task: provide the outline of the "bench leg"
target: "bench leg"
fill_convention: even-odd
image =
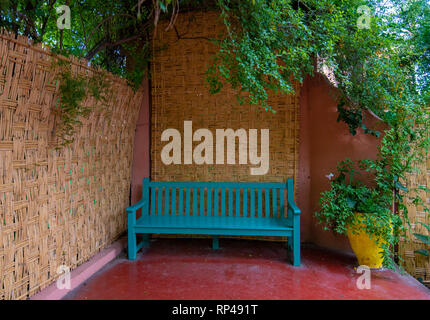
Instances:
[[[127,211],[128,215],[128,222],[127,220],[128,226],[128,256],[129,260],[134,260],[136,259],[137,247],[137,242],[135,229],[134,227],[136,223],[136,212],[134,211]]]
[[[300,258],[300,217],[299,215],[295,215],[293,219],[293,224],[294,226],[292,239],[293,239],[292,243],[293,249],[293,265],[296,266],[300,266],[301,263]]]
[[[150,234],[145,234],[141,235],[143,236],[143,247],[149,247],[150,243]]]
[[[212,249],[215,250],[219,249],[219,236],[215,235],[213,235],[212,238]]]
[[[128,256],[129,260],[136,260],[137,246],[136,240],[137,241],[136,237],[136,233],[134,232],[133,228],[129,228],[128,231]]]
[[[291,236],[287,237],[288,240],[287,241],[287,250],[291,252],[293,251],[293,244],[292,246],[293,241],[293,237]]]

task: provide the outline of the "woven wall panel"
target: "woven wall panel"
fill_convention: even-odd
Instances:
[[[268,102],[276,110],[274,114],[254,105],[239,105],[234,91],[227,84],[218,94],[210,95],[204,74],[218,49],[206,38],[217,38],[225,30],[217,12],[180,14],[175,23],[177,31],[183,38],[195,38],[193,39],[179,39],[175,30],[165,31],[166,24],[161,23],[158,28],[157,37],[154,42],[153,60],[151,65],[152,107],[151,142],[151,179],[157,181],[236,181],[285,182],[287,178],[296,178],[298,155],[298,128],[299,85],[295,85],[296,95],[271,95]],[[167,142],[161,142],[161,134],[165,129],[172,128],[179,130],[183,138],[184,121],[192,121],[193,131],[202,128],[208,129],[212,132],[215,145],[216,129],[245,129],[249,137],[249,129],[258,129],[258,152],[260,152],[260,129],[270,129],[270,165],[268,173],[264,175],[250,175],[250,168],[257,166],[249,164],[238,164],[238,148],[236,140],[236,164],[215,164],[211,165],[181,164],[165,165],[161,159],[161,151]],[[286,241],[281,237],[242,237],[228,236],[232,238],[241,238],[265,240]],[[156,235],[162,237],[203,237],[192,235]],[[216,149],[214,144],[214,163]],[[193,147],[200,143],[194,142]]]
[[[290,177],[295,177],[297,172],[298,138],[298,107],[299,87],[296,88],[297,95],[270,95],[269,104],[278,112],[274,114],[254,105],[239,105],[233,90],[226,86],[218,94],[210,95],[204,74],[218,49],[206,39],[178,39],[175,30],[164,31],[164,24],[158,27],[157,38],[154,43],[154,58],[152,62],[152,143],[151,154],[152,158],[151,175],[153,180],[162,181],[262,181],[281,182]],[[166,142],[161,142],[161,134],[165,129],[172,128],[179,130],[183,136],[184,121],[192,121],[193,131],[202,128],[210,129],[215,140],[215,129],[246,129],[270,129],[270,169],[266,175],[250,175],[250,168],[256,166],[249,164],[238,164],[238,147],[236,147],[236,164],[213,165],[179,164],[165,165],[161,160],[161,151]],[[180,14],[176,22],[177,31],[184,37],[215,38],[224,30],[224,25],[219,19],[219,14],[214,12],[204,13]],[[194,147],[200,142],[194,142]]]
[[[57,270],[60,265],[65,265],[73,269],[116,239],[126,228],[126,208],[129,204],[130,181],[135,125],[141,101],[141,91],[135,95],[125,82],[109,75],[107,80],[111,80],[110,97],[106,104],[90,115],[88,119],[82,119],[83,126],[77,130],[74,143],[67,147],[60,147],[50,136],[55,122],[51,111],[57,100],[57,87],[54,82],[55,72],[51,67],[52,57],[48,50],[40,45],[29,45],[26,39],[1,31],[0,36],[0,282],[0,299],[23,299],[37,292],[58,278]],[[88,68],[86,62],[73,58],[73,72],[83,74],[95,71]],[[98,104],[90,98],[83,103],[90,105]]]
[[[430,246],[424,244],[417,239],[412,234],[408,234],[409,241],[407,242],[402,239],[399,246],[399,254],[404,261],[403,265],[407,272],[416,278],[419,279],[430,288],[430,257],[414,252],[419,249],[426,249],[430,251]],[[409,216],[413,233],[418,233],[426,235],[430,235],[427,229],[418,222],[430,224],[430,215],[423,210],[425,209],[421,206],[416,207],[416,206],[408,202]],[[430,188],[430,158],[428,158],[426,163],[419,166],[421,174],[410,175],[408,183],[409,188],[420,185]],[[430,206],[430,193],[426,193],[425,191],[421,191],[421,198],[425,200],[427,206]]]

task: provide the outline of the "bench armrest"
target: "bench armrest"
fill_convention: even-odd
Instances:
[[[140,200],[140,201],[131,206],[126,209],[127,212],[130,213],[135,212],[141,208],[142,208],[145,203],[145,201],[144,200]]]
[[[293,201],[288,201],[288,208],[291,209],[294,215],[300,215],[301,211],[300,210],[297,206]]]

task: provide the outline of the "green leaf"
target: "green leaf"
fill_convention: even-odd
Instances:
[[[430,192],[430,189],[425,186],[421,185],[420,184],[417,188],[426,192]]]
[[[422,225],[430,231],[430,225],[420,222],[417,222]]]
[[[425,249],[419,249],[414,252],[425,256],[429,256],[429,251]]]
[[[426,244],[430,245],[430,236],[416,233],[414,233],[414,236],[422,242]]]
[[[346,199],[348,206],[349,207],[352,209],[354,209],[356,205],[357,202],[348,197]]]
[[[396,188],[406,192],[410,191],[409,190],[408,188],[400,183],[400,181],[396,181],[395,186]]]

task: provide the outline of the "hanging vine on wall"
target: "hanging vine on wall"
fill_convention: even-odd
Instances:
[[[58,97],[57,102],[53,107],[52,111],[54,115],[54,123],[52,135],[61,141],[60,145],[64,146],[68,145],[74,141],[74,135],[77,129],[82,125],[81,118],[85,118],[89,116],[91,112],[95,110],[97,104],[102,104],[106,101],[108,84],[106,78],[105,72],[93,72],[82,75],[72,71],[72,63],[69,61],[59,59],[51,64],[57,73],[55,79],[58,86]],[[90,97],[94,98],[96,105],[88,105],[83,102]]]

